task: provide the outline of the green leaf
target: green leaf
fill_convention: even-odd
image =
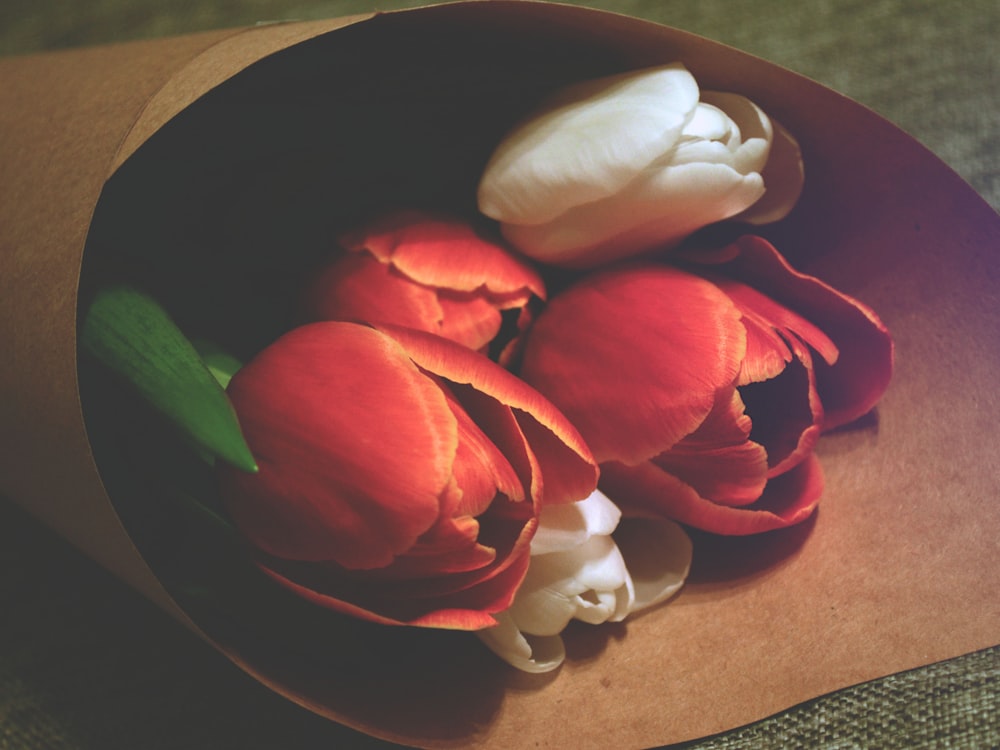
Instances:
[[[242,366],[242,362],[210,341],[202,339],[191,341],[206,367],[223,389],[227,388],[229,383],[233,376]]]
[[[113,285],[100,290],[87,310],[80,333],[80,343],[83,350],[130,382],[147,402],[174,424],[197,445],[212,455],[248,472],[257,472],[257,465],[243,437],[236,414],[225,392],[192,345],[161,306],[148,295],[127,285]]]

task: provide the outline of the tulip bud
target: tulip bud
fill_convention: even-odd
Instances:
[[[668,249],[705,225],[737,216],[748,221],[774,221],[787,214],[799,196],[803,179],[800,153],[794,139],[749,100],[734,94],[707,93],[700,98],[696,80],[681,64],[674,64],[582,82],[558,92],[510,133],[495,150],[480,181],[478,196],[480,211],[500,222],[504,236],[521,252],[542,262],[573,267],[591,267],[654,249]],[[766,201],[756,213],[752,207],[766,195]]]
[[[552,299],[535,324],[525,346],[521,376],[553,401],[579,429],[601,466],[601,489],[626,511],[669,518],[694,527],[725,534],[749,534],[798,523],[809,517],[819,501],[824,482],[813,450],[821,432],[860,417],[874,406],[888,385],[894,348],[886,327],[869,308],[812,277],[794,271],[767,241],[749,235],[712,257],[700,253],[701,263],[677,267],[654,263],[628,265],[590,275]]]
[[[545,298],[544,282],[534,268],[498,242],[481,235],[466,221],[403,210],[383,217],[341,235],[340,244],[347,252],[318,269],[303,295],[302,314],[306,320],[355,320],[388,323],[435,333],[506,363],[515,354],[519,337],[532,321],[532,304]]]
[[[621,526],[621,511],[599,490],[583,500],[567,505],[545,507],[541,514],[539,528],[531,544],[530,568],[510,608],[498,616],[499,626],[477,632],[482,641],[507,662],[524,671],[540,673],[556,669],[566,657],[560,634],[573,618],[590,624],[623,621],[628,615],[668,599],[681,588],[689,570],[692,552],[690,540],[677,524],[662,520],[625,521],[627,528]]]

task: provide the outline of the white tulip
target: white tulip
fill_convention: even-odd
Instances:
[[[580,502],[542,508],[539,529],[532,543],[530,567],[511,607],[497,616],[498,626],[477,632],[482,641],[507,662],[524,671],[537,673],[552,671],[564,661],[565,651],[560,634],[573,618],[592,624],[621,621],[628,615],[669,598],[680,589],[688,573],[692,550],[690,541],[678,525],[668,520],[622,519],[619,509],[599,490]]]
[[[586,268],[655,249],[667,249],[706,225],[732,217],[755,223],[774,221],[788,213],[801,192],[803,178],[801,156],[796,141],[747,98],[730,93],[700,92],[694,77],[678,63],[584,82],[563,89],[514,129],[495,150],[480,181],[478,196],[480,212],[500,222],[504,236],[523,253],[545,263]]]

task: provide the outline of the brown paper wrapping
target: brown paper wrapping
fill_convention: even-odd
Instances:
[[[0,61],[0,146],[5,179],[0,180],[0,309],[2,320],[0,489],[278,692],[330,718],[376,735],[417,746],[642,747],[685,740],[725,730],[841,687],[993,645],[1000,641],[1000,518],[994,374],[1000,370],[1000,281],[997,277],[1000,219],[966,184],[916,142],[869,111],[825,88],[761,60],[679,31],[607,13],[545,4],[488,1],[317,23],[287,24]],[[86,238],[104,185],[210,91],[222,107],[230,91],[273,91],[275,71],[290,75],[344,117],[379,116],[378,128],[411,128],[412,146],[428,141],[431,158],[472,162],[444,165],[444,196],[456,196],[477,171],[484,144],[464,148],[449,127],[478,125],[492,138],[548,84],[671,60],[683,60],[705,88],[739,91],[755,100],[801,139],[808,179],[801,203],[788,219],[764,231],[796,264],[874,306],[895,334],[898,374],[877,412],[856,429],[828,436],[820,443],[828,490],[816,518],[795,531],[741,540],[698,539],[690,585],[671,603],[620,626],[569,629],[567,662],[558,674],[540,679],[513,673],[464,638],[439,663],[377,658],[363,668],[325,670],[248,639],[193,622],[157,581],[117,517],[93,460],[78,398],[75,332],[77,289]],[[396,122],[380,88],[397,70],[411,96],[399,105],[436,104],[440,113],[400,112]],[[321,87],[301,69],[327,55],[343,56]],[[342,199],[355,189],[332,176],[321,184]],[[317,155],[339,154],[337,143],[316,144]],[[274,145],[260,150],[261,170],[269,167]],[[364,628],[345,634],[363,640]]]

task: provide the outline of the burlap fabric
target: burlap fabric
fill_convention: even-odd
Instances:
[[[309,714],[267,691],[5,500],[0,500],[0,747],[87,750],[99,748],[237,748],[390,747]],[[910,132],[965,177],[995,207],[1000,207],[1000,50],[1000,6],[990,0],[940,1],[862,0],[750,0],[739,4],[717,0],[591,0],[588,4],[677,26],[751,52],[807,75],[867,105]],[[1000,649],[991,649],[824,696],[753,725],[686,746],[717,749],[766,747],[895,748],[1000,747],[1000,721],[997,710]],[[198,5],[137,0],[5,0],[0,6],[0,55],[249,24],[262,20],[337,16],[370,9],[411,7],[425,2],[298,2],[294,0],[203,0]]]

